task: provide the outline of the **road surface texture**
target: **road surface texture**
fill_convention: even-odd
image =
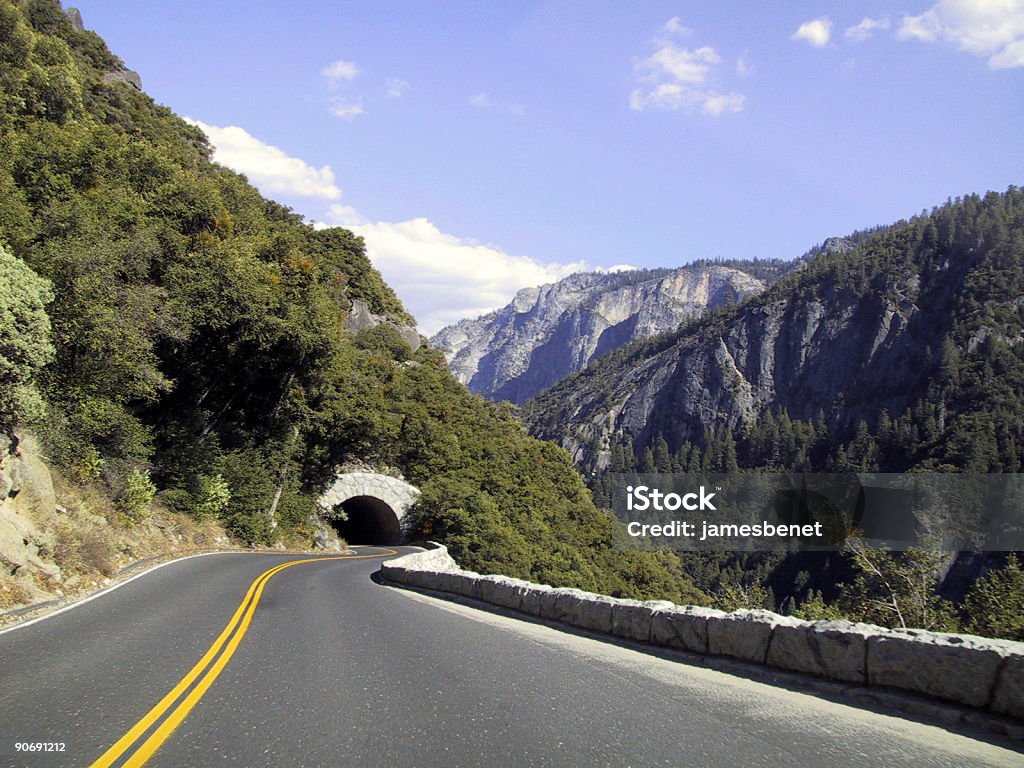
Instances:
[[[394,550],[358,548],[355,555],[298,563],[266,576],[270,568],[317,555],[221,554],[176,561],[59,615],[0,634],[0,766],[92,765],[207,766],[656,766],[788,766],[841,768],[845,766],[1024,766],[1024,755],[995,738],[967,735],[586,637],[375,583],[370,576]],[[18,742],[63,743],[64,752],[18,753]]]

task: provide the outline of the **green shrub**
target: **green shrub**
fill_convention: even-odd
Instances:
[[[198,519],[211,519],[219,516],[231,501],[232,494],[227,482],[221,474],[201,477],[198,489],[194,496],[193,512]]]
[[[1024,642],[1024,571],[1016,554],[1010,554],[1003,568],[993,570],[975,582],[965,598],[963,608],[966,629],[972,633],[990,637],[1004,638]]]
[[[138,522],[149,516],[152,512],[152,503],[157,490],[149,476],[148,472],[141,472],[137,469],[132,471],[126,479],[124,488],[117,498],[116,503],[117,507],[130,522]]]

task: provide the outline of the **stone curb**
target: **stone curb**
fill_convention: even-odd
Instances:
[[[706,655],[726,657],[841,682],[906,691],[1024,721],[1024,643],[920,630],[896,630],[845,621],[809,622],[761,610],[722,611],[694,606],[679,606],[666,601],[640,601],[615,598],[574,589],[552,587],[498,575],[483,575],[461,570],[443,546],[391,560],[381,566],[381,576],[390,582],[462,596],[543,619],[629,640]]]

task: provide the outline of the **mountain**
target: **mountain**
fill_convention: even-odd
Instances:
[[[703,262],[677,269],[635,270],[612,273],[578,273],[552,284],[522,289],[510,304],[494,312],[444,328],[431,339],[431,344],[444,352],[452,371],[470,390],[490,399],[521,403],[568,375],[580,370],[595,359],[632,341],[676,329],[681,322],[764,290],[768,280],[785,267],[771,262],[738,263],[736,267]],[[765,278],[754,277],[759,268]]]
[[[665,468],[730,468],[736,465],[776,468],[905,470],[934,468],[1019,472],[1024,421],[1024,192],[1012,186],[1005,194],[968,195],[908,220],[858,236],[842,247],[826,248],[768,289],[740,304],[694,321],[678,331],[625,347],[556,385],[527,406],[524,414],[533,435],[560,442],[587,471],[655,463]]]

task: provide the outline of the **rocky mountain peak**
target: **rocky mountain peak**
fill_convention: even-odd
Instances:
[[[680,323],[713,308],[763,291],[766,282],[734,267],[703,263],[675,269],[633,270],[610,273],[578,273],[552,284],[522,289],[509,305],[479,318],[466,320],[443,329],[431,339],[431,343],[445,352],[452,372],[472,391],[492,399],[522,403],[560,379],[585,367],[589,362],[632,341],[675,329]]]

